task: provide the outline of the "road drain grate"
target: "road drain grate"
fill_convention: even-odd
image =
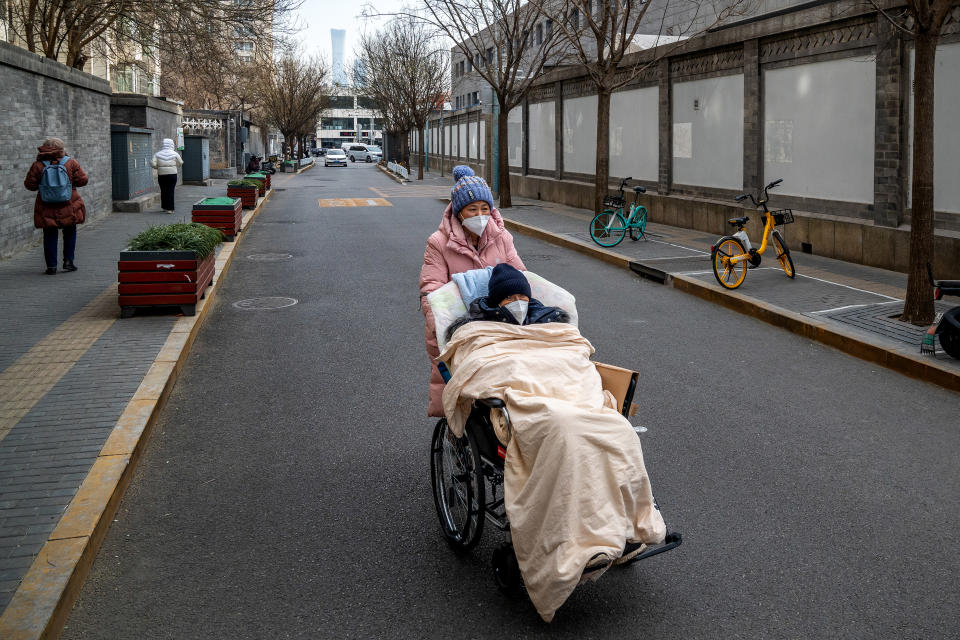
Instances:
[[[248,260],[260,262],[273,262],[289,260],[293,258],[293,255],[288,253],[262,253],[258,254],[253,254],[246,256]]]
[[[292,306],[298,303],[298,299],[286,297],[261,297],[242,300],[233,303],[232,306],[239,310],[250,310],[254,311],[259,310],[274,310]]]

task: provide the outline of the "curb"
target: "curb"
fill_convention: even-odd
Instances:
[[[298,175],[316,166],[316,161],[312,162],[312,163],[306,166],[300,168],[296,171],[295,171],[293,175]]]
[[[907,376],[960,392],[960,373],[938,364],[935,360],[905,351],[888,349],[866,341],[855,334],[802,315],[733,291],[725,291],[689,277],[669,274],[617,253],[603,250],[581,241],[558,235],[543,229],[504,218],[504,224],[510,230],[567,248],[614,265],[631,269],[641,277],[657,281],[689,294],[757,319],[834,348],[853,356],[885,367]]]
[[[196,316],[179,318],[137,390],[116,423],[86,477],[55,528],[23,578],[11,601],[0,617],[0,637],[4,640],[32,640],[40,638],[57,638],[68,618],[135,469],[161,409],[173,387],[239,245],[245,235],[242,231],[234,242],[223,243],[215,259],[214,282],[198,304]],[[243,214],[243,230],[259,215],[274,190],[270,189],[254,209]]]
[[[405,184],[409,181],[403,179],[403,178],[394,174],[390,171],[378,163],[377,168],[386,175],[396,182],[400,184]]]

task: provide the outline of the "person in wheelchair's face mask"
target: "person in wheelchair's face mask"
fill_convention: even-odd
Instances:
[[[505,262],[494,267],[488,285],[488,296],[475,299],[470,305],[467,315],[454,322],[447,330],[448,341],[455,330],[469,322],[479,320],[504,322],[509,324],[526,325],[553,322],[569,322],[569,315],[560,308],[544,306],[540,301],[532,297],[529,283],[523,273]]]

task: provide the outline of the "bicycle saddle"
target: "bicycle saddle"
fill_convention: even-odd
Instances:
[[[741,217],[728,219],[728,223],[732,225],[742,226],[746,224],[750,219],[747,215],[743,217]]]
[[[645,187],[640,186],[636,186],[632,188],[634,192],[640,194],[638,193],[643,193],[646,191]]]

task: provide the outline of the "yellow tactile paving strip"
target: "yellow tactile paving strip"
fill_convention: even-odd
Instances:
[[[393,206],[390,202],[383,198],[333,198],[329,199],[318,199],[319,208],[340,207],[362,207],[385,206]]]
[[[60,325],[0,374],[0,440],[49,392],[117,319],[117,285],[113,284],[78,312]]]

